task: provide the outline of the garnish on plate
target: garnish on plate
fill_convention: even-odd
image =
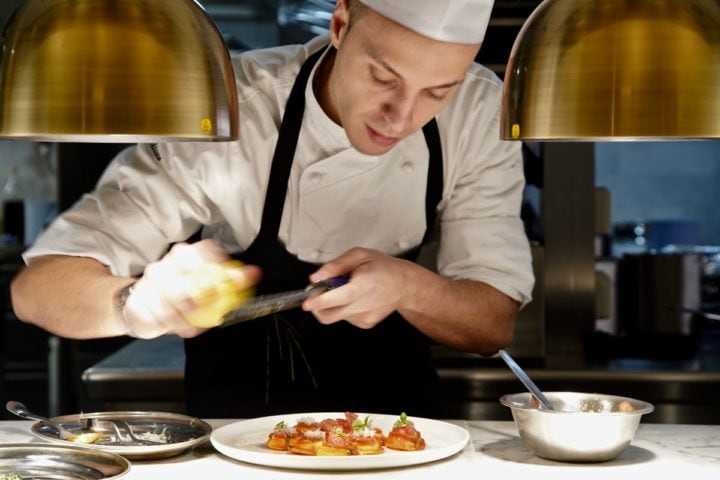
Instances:
[[[344,418],[326,418],[319,421],[306,417],[298,418],[295,425],[291,426],[285,421],[278,422],[268,435],[266,446],[273,450],[287,451],[295,454],[315,456],[333,456],[374,455],[384,453],[387,440],[381,428],[375,426],[370,415],[360,418],[353,412],[346,412]],[[404,412],[393,427],[397,447],[386,446],[400,450],[419,450],[425,447],[425,443]],[[411,432],[415,432],[416,437],[408,439]]]
[[[411,451],[424,450],[426,443],[419,431],[415,428],[414,423],[410,420],[405,412],[402,412],[399,418],[394,424],[385,441],[385,445],[389,448],[396,450]]]

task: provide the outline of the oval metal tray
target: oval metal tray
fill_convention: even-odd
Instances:
[[[0,474],[17,474],[24,479],[82,480],[115,479],[122,477],[130,470],[130,464],[128,460],[119,455],[78,446],[71,446],[29,443],[17,443],[15,444],[0,444]]]
[[[209,439],[212,429],[209,424],[197,418],[174,413],[141,411],[110,411],[77,414],[54,417],[53,420],[75,435],[83,433],[89,419],[94,419],[101,422],[92,430],[103,434],[96,442],[81,445],[89,448],[117,454],[130,459],[151,459],[171,457]],[[137,445],[126,437],[118,438],[117,431],[109,426],[107,420],[121,420],[128,424],[136,435],[151,437],[161,436],[168,442],[155,445]],[[38,422],[32,426],[31,431],[35,436],[44,440],[63,445],[79,445],[78,442],[62,439],[56,428],[44,422]]]

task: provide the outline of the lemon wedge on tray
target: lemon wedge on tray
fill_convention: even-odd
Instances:
[[[91,444],[101,438],[103,434],[98,432],[88,432],[90,433],[75,434],[68,436],[67,440],[77,443],[87,444]]]

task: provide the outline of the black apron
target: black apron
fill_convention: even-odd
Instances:
[[[215,328],[197,337],[185,340],[186,363],[185,374],[187,412],[194,416],[206,418],[254,417],[293,412],[311,412],[350,411],[399,414],[403,411],[416,416],[443,417],[439,385],[430,350],[431,341],[395,312],[372,329],[361,329],[343,321],[330,325],[322,325],[309,313],[298,308],[224,328]],[[289,177],[304,112],[305,88],[313,66],[321,55],[322,49],[305,61],[295,81],[284,114],[274,155],[259,234],[248,249],[234,257],[245,263],[257,265],[263,269],[263,279],[256,289],[257,295],[304,288],[318,265],[304,262],[288,252],[278,239],[278,234]],[[443,182],[442,152],[436,123],[433,119],[423,129],[430,153],[426,197],[426,232],[423,239],[425,243],[434,224],[437,205],[441,198]],[[418,246],[401,257],[415,261],[420,250]]]

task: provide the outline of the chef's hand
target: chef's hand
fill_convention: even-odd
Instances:
[[[147,266],[143,275],[131,288],[123,306],[115,312],[127,328],[128,334],[141,338],[153,338],[170,332],[186,338],[196,336],[217,323],[222,313],[237,305],[227,305],[230,300],[234,301],[245,292],[252,292],[252,286],[259,280],[260,270],[254,266],[244,266],[238,263],[227,263],[230,259],[225,251],[213,240],[205,240],[192,244],[178,243],[160,260]]]
[[[315,282],[339,275],[347,275],[351,280],[345,285],[310,298],[304,302],[302,308],[313,313],[321,323],[330,324],[341,320],[345,320],[361,328],[368,329],[373,327],[401,306],[409,291],[415,269],[422,268],[411,262],[393,257],[374,250],[363,248],[355,248],[324,265],[310,276],[310,281]]]

